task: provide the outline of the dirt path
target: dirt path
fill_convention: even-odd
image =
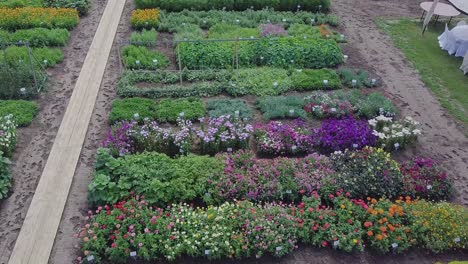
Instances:
[[[344,46],[345,53],[350,54],[350,62],[353,66],[369,68],[383,80],[385,92],[397,102],[402,116],[414,116],[422,125],[423,134],[420,138],[417,148],[407,151],[406,155],[420,155],[434,158],[441,162],[455,182],[457,193],[454,201],[468,206],[468,138],[464,135],[462,130],[440,105],[437,100],[420,79],[418,74],[400,51],[394,47],[390,38],[379,30],[373,21],[376,16],[386,16],[397,17],[401,16],[414,17],[419,17],[420,13],[418,6],[418,1],[411,0],[389,1],[357,0],[333,0],[333,10],[340,18],[344,32],[349,40],[349,44]]]
[[[96,151],[105,135],[108,128],[108,114],[111,109],[111,102],[117,96],[115,87],[120,74],[118,51],[121,41],[128,39],[131,33],[131,29],[129,23],[131,12],[134,8],[132,0],[127,0],[125,7],[114,42],[97,100],[78,165],[76,169],[73,181],[65,209],[49,262],[57,264],[72,263],[79,254],[79,242],[73,235],[78,232],[82,225],[85,216],[89,207],[87,203],[88,185],[91,180],[95,158]]]
[[[50,82],[48,90],[39,99],[40,110],[38,116],[34,121],[32,125],[19,131],[19,137],[18,147],[13,158],[14,164],[12,165],[13,183],[11,196],[0,204],[0,263],[7,263],[30,203],[60,124],[67,105],[87,52],[92,40],[105,6],[105,1],[95,0],[87,16],[81,19],[80,24],[71,32],[72,36],[68,45],[64,50],[65,59],[63,63],[48,71]]]

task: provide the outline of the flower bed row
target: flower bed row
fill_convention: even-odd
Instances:
[[[69,8],[42,8],[26,7],[24,8],[0,8],[0,28],[8,30],[12,30],[41,27],[50,28],[62,28],[71,29],[77,25],[79,21],[79,18],[77,10]]]
[[[279,1],[275,0],[253,0],[248,1],[242,0],[210,0],[212,1],[204,0],[163,0],[159,1],[141,0],[135,0],[136,8],[160,8],[167,11],[174,12],[184,11],[184,9],[191,10],[210,10],[214,9],[225,10],[233,10],[260,9],[267,7],[269,7],[279,11],[297,11],[302,10],[314,12],[327,12],[330,7],[330,0],[315,0],[311,1],[303,0],[294,0],[296,1],[283,0]]]
[[[9,158],[12,154],[16,145],[16,133],[17,125],[14,119],[13,115],[10,114],[0,117],[0,200],[6,198],[6,197],[11,186],[11,172],[9,168],[10,162]]]
[[[304,158],[289,158],[259,159],[250,151],[227,153],[213,157],[188,155],[173,159],[163,153],[149,152],[113,158],[109,149],[99,149],[95,175],[89,187],[89,199],[92,204],[97,205],[116,202],[125,198],[132,194],[143,195],[151,203],[161,205],[183,201],[202,201],[208,204],[219,204],[225,201],[242,200],[246,199],[254,201],[298,201],[304,196],[309,197],[315,192],[346,189],[352,198],[379,197],[394,197],[400,195],[407,195],[435,200],[447,199],[451,195],[452,185],[445,172],[440,169],[438,165],[429,159],[417,159],[405,162],[401,165],[390,158],[389,154],[381,149],[367,148],[362,150],[331,154],[330,158],[316,154],[311,154]]]
[[[68,41],[70,34],[67,29],[51,29],[39,28],[30,29],[18,30],[11,33],[7,31],[0,30],[0,42],[12,42],[16,43],[21,42],[28,42],[31,47],[37,47],[64,46]]]
[[[85,260],[90,259],[97,261],[108,260],[114,263],[124,263],[131,260],[144,260],[149,261],[161,258],[173,260],[183,256],[200,257],[211,259],[260,257],[264,255],[279,257],[289,254],[297,248],[299,243],[348,252],[356,252],[368,250],[380,253],[402,253],[411,248],[423,248],[436,252],[464,249],[468,242],[468,231],[465,223],[468,219],[468,212],[465,207],[444,203],[432,203],[424,201],[413,201],[408,197],[398,199],[394,202],[384,199],[377,200],[369,198],[365,201],[350,199],[344,192],[332,193],[325,199],[330,201],[324,204],[315,192],[311,198],[305,198],[297,206],[278,203],[258,205],[243,201],[204,208],[198,208],[185,204],[176,204],[164,208],[154,207],[144,199],[123,201],[111,206],[99,207],[95,214],[89,212],[89,222],[84,226],[79,234]]]

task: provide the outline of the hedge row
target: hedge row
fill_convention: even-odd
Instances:
[[[330,8],[330,0],[247,0],[171,0],[135,0],[136,8],[158,8],[172,12],[178,12],[185,9],[192,10],[210,10],[214,9],[233,10],[244,11],[242,10],[253,9],[258,10],[266,7],[281,11],[296,11],[301,10],[315,12],[321,11],[322,12],[327,12]]]
[[[343,55],[340,47],[334,40],[320,39],[308,39],[289,37],[283,37],[279,38],[263,38],[252,41],[248,40],[242,41],[237,44],[234,42],[183,42],[178,45],[179,52],[177,54],[181,60],[182,66],[189,69],[232,68],[238,65],[242,67],[255,65],[260,66],[268,66],[284,68],[319,68],[334,67],[343,62]]]
[[[180,73],[162,71],[158,72],[149,72],[127,71],[124,73],[117,86],[117,92],[119,96],[126,97],[147,97],[152,98],[171,97],[214,96],[225,92],[234,96],[239,96],[251,94],[260,96],[269,95],[278,95],[290,90],[295,90],[304,91],[311,90],[334,89],[341,88],[340,79],[334,70],[327,69],[311,70],[294,70],[292,73],[286,70],[264,67],[266,68],[260,68],[233,70],[222,70],[216,71],[212,70],[198,71],[182,71],[182,80],[191,84],[187,85],[181,85],[175,84],[180,81]],[[168,86],[158,87],[148,87],[148,83],[157,86],[160,84],[173,84]],[[138,83],[146,83],[146,87],[139,87]],[[328,80],[328,84],[324,84],[323,80]]]
[[[79,18],[77,10],[69,8],[40,8],[26,7],[24,8],[17,8],[13,9],[7,8],[0,8],[0,28],[12,31],[14,30],[21,29],[41,27],[48,28],[62,28],[71,29],[77,25],[79,21]]]

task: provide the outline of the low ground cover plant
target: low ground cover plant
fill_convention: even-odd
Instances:
[[[295,119],[297,118],[301,118],[305,119],[307,116],[306,112],[303,110],[305,103],[304,99],[300,97],[294,96],[281,96],[275,97],[269,96],[261,98],[257,102],[257,107],[261,110],[262,114],[264,120],[278,119],[291,118]]]
[[[167,12],[161,12],[159,16],[158,31],[165,32],[177,32],[177,28],[184,24],[193,24],[197,25],[203,29],[207,30],[214,25],[221,23],[227,23],[243,27],[254,28],[263,23],[282,24],[287,28],[293,24],[300,24],[313,25],[328,24],[334,26],[339,26],[339,20],[337,16],[332,14],[314,13],[300,11],[298,12],[279,12],[266,8],[258,11],[247,10],[238,12],[229,12],[221,10],[197,11]]]
[[[38,111],[37,103],[29,101],[21,100],[0,100],[0,116],[6,116],[10,114],[13,116],[13,119],[16,125],[20,127],[28,126],[36,115]]]
[[[10,42],[15,43],[26,42],[32,47],[41,47],[62,46],[66,45],[70,37],[69,31],[65,29],[55,29],[37,28],[32,29],[28,29],[18,30],[14,32],[10,32],[2,30],[0,30],[0,42]]]
[[[283,25],[279,24],[274,24],[269,23],[265,24],[260,24],[259,27],[260,32],[260,36],[265,37],[273,37],[286,36],[288,35],[288,31],[285,30]]]
[[[226,39],[249,38],[257,38],[260,36],[260,32],[258,28],[253,28],[241,27],[236,25],[221,23],[212,26],[209,30],[208,35],[208,39]]]
[[[209,99],[206,103],[206,107],[209,117],[214,118],[228,115],[234,117],[238,117],[244,120],[246,119],[248,120],[252,119],[252,111],[248,105],[246,104],[245,100],[239,99]]]
[[[139,98],[135,97],[136,98],[117,99],[112,102],[112,109],[109,115],[109,119],[111,123],[115,123],[119,121],[131,120],[135,120],[139,122],[146,118],[154,120],[156,113],[156,102],[150,99],[143,98]]]
[[[287,31],[290,36],[293,36],[301,38],[313,38],[317,39],[322,37],[321,33],[318,27],[314,27],[310,26],[310,24],[297,23],[295,24],[290,25]]]
[[[205,115],[205,108],[203,103],[201,99],[193,98],[189,98],[185,99],[163,99],[157,104],[156,109],[156,120],[160,122],[175,122],[180,117],[181,117],[187,120],[197,120]]]
[[[136,31],[131,34],[130,38],[130,42],[132,45],[149,46],[154,46],[157,39],[157,32],[153,27],[149,30],[144,29],[140,32]]]
[[[341,80],[336,71],[329,69],[320,69],[316,70],[308,69],[300,69],[295,71],[291,75],[292,85],[294,89],[299,91],[318,90],[326,90],[337,89],[341,88]]]
[[[320,119],[327,118],[341,118],[353,114],[354,110],[353,106],[350,101],[338,95],[339,94],[343,94],[343,92],[338,92],[331,94],[321,92],[317,92],[313,94],[305,97],[306,104],[304,108],[305,111],[315,117]]]
[[[72,29],[78,24],[79,18],[77,10],[69,8],[53,8],[31,7],[26,7],[22,8],[0,8],[0,28],[12,31],[18,29],[35,28],[39,27],[50,28],[61,28]]]
[[[56,48],[33,48],[31,51],[34,56],[34,60],[33,61],[34,67],[39,67],[40,64],[43,67],[52,67],[59,63],[63,61],[64,57],[63,53],[60,49]],[[26,64],[30,64],[30,57],[28,52],[27,47],[21,46],[10,46],[5,49],[0,51],[0,61],[5,61],[11,65],[16,64],[23,62]]]
[[[133,10],[130,18],[130,22],[133,28],[138,30],[145,29],[157,28],[158,24],[160,10],[159,12],[159,9],[136,9],[138,10]]]
[[[169,61],[165,55],[158,51],[152,50],[146,47],[142,46],[128,45],[123,48],[122,53],[123,58],[122,59],[124,64],[127,69],[138,69],[151,70],[164,69],[169,65]]]
[[[258,96],[274,95],[278,95],[287,91],[291,88],[291,82],[287,71],[282,69],[266,68],[256,68],[254,69],[242,69],[235,72],[229,82],[226,92],[233,96],[241,96],[250,94]]]
[[[338,73],[342,79],[343,84],[348,87],[356,88],[369,87],[367,88],[375,87],[379,84],[378,83],[377,79],[373,79],[369,78],[369,74],[367,71],[361,70],[355,70],[347,68],[339,68]]]

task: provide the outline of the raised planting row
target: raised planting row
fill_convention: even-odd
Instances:
[[[309,69],[289,70],[266,67],[259,68],[250,68],[235,70],[222,70],[190,71],[186,70],[179,72],[173,72],[161,71],[157,72],[125,71],[117,86],[117,93],[123,97],[137,97],[135,96],[154,98],[170,97],[213,96],[226,93],[232,96],[237,96],[252,95],[259,96],[278,95],[290,91],[332,90],[342,88],[342,81],[346,86],[346,80],[344,77],[340,78],[342,70],[337,71],[328,69],[321,69],[317,70]],[[363,86],[363,83],[370,87],[374,87],[378,85],[378,81],[367,77],[349,85],[348,88],[358,88]],[[185,84],[178,84],[181,80]]]
[[[0,3],[0,8],[10,8],[33,7],[42,7],[65,8],[71,8],[75,9],[79,12],[80,16],[87,14],[91,4],[90,0],[2,0]]]
[[[38,111],[38,105],[32,101],[16,100],[20,99],[33,99],[37,97],[41,89],[46,87],[46,76],[44,69],[48,67],[52,67],[63,61],[64,56],[62,51],[56,47],[61,47],[66,45],[70,37],[69,31],[79,23],[78,11],[72,8],[82,8],[90,2],[86,0],[77,2],[73,0],[63,1],[48,0],[44,1],[15,1],[8,0],[0,2],[0,100],[0,139],[0,199],[6,198],[11,184],[11,174],[9,169],[10,159],[15,149],[17,133],[17,127],[29,126]],[[71,8],[45,8],[41,6],[65,6],[69,4]],[[86,12],[87,8],[80,11]]]
[[[248,9],[254,9],[256,10],[266,8],[264,7],[272,8],[279,11],[298,11],[302,10],[316,12],[327,12],[330,7],[330,0],[250,0],[249,1],[243,0],[165,0],[135,0],[136,8],[158,8],[173,12],[183,11],[184,9],[191,10],[209,10],[213,9],[232,10],[242,11]]]

